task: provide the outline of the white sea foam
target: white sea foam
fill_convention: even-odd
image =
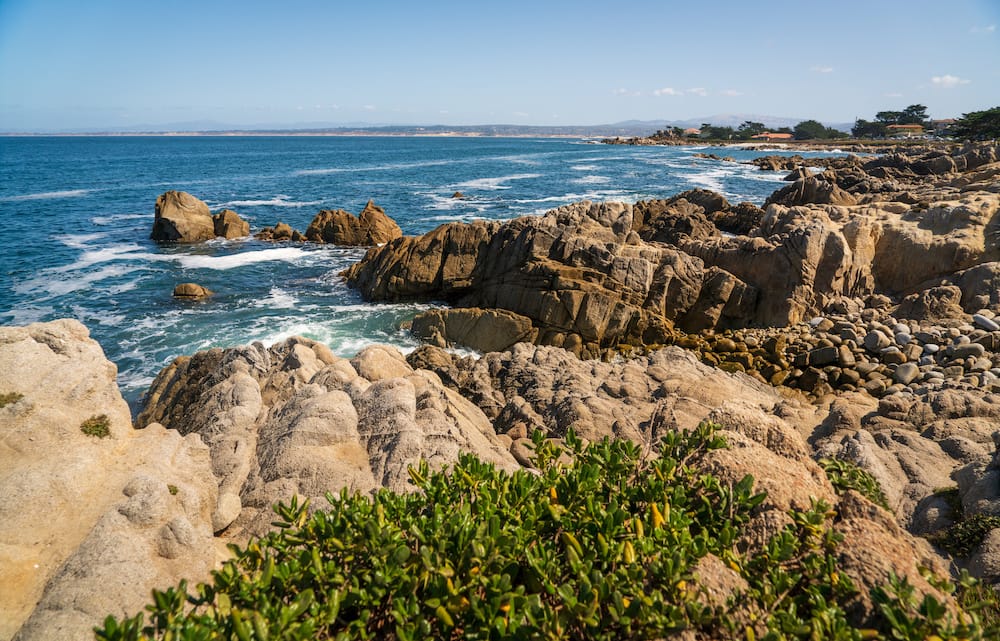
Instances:
[[[152,220],[152,216],[149,214],[132,213],[134,214],[119,214],[104,216],[96,216],[91,218],[90,220],[93,224],[103,226],[117,222],[129,220],[148,219]]]
[[[605,176],[593,175],[588,175],[580,178],[570,180],[569,182],[576,184],[588,185],[591,184],[606,184],[611,182],[611,178]]]
[[[39,200],[76,198],[84,196],[96,190],[91,189],[78,189],[74,190],[69,190],[45,192],[9,196],[0,198],[0,202],[13,202]]]
[[[134,268],[126,265],[107,265],[96,271],[84,273],[76,277],[65,276],[58,278],[41,277],[25,281],[15,286],[15,291],[22,294],[33,293],[43,291],[52,296],[60,296],[68,293],[87,289],[99,281],[126,275],[134,272]]]
[[[581,164],[577,165],[572,165],[570,169],[577,171],[594,171],[599,169],[599,165],[589,164]]]
[[[515,180],[520,180],[537,178],[541,176],[540,174],[515,174],[506,176],[476,179],[453,185],[455,189],[480,190],[501,190],[510,189],[511,187],[505,183]]]
[[[321,200],[315,201],[291,201],[288,195],[279,194],[272,198],[268,199],[262,199],[236,200],[223,203],[214,208],[237,207],[263,206],[286,207],[294,208],[319,205],[325,202]]]
[[[186,269],[202,269],[225,270],[236,268],[255,263],[274,261],[293,262],[310,253],[300,248],[290,247],[279,248],[245,252],[223,256],[189,255],[146,255],[155,260],[174,260]]]
[[[259,308],[278,309],[291,309],[296,308],[299,299],[290,293],[277,287],[272,287],[269,292],[268,296],[255,302],[254,306]]]
[[[63,234],[54,236],[53,238],[68,247],[81,249],[87,247],[87,243],[97,240],[106,236],[106,232],[96,232],[88,234]]]
[[[402,163],[395,163],[358,167],[342,167],[322,168],[298,170],[292,173],[293,175],[304,176],[344,173],[374,172],[418,168],[454,164],[462,162],[468,162],[468,160],[437,160],[433,161],[421,161]]]
[[[733,174],[734,172],[721,168],[713,168],[693,175],[685,176],[686,181],[692,184],[708,188],[714,191],[725,194],[725,190],[722,179]]]
[[[25,325],[46,320],[54,313],[54,308],[46,306],[41,307],[33,306],[20,306],[0,313],[0,318],[11,325]]]

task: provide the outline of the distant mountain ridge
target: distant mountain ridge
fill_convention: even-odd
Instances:
[[[505,124],[461,125],[407,125],[359,122],[339,123],[322,122],[278,123],[264,123],[252,125],[236,125],[215,121],[204,120],[159,124],[146,124],[100,128],[84,128],[38,131],[6,131],[11,134],[156,134],[179,133],[230,134],[245,133],[361,135],[443,135],[448,134],[502,136],[538,136],[625,137],[650,135],[658,130],[671,127],[699,127],[705,123],[736,128],[745,121],[759,122],[771,128],[793,127],[804,119],[751,114],[717,114],[709,116],[679,120],[628,120],[615,123],[592,125],[527,125]],[[822,124],[848,132],[854,123],[827,123]]]

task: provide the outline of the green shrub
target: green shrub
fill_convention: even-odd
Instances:
[[[818,462],[825,472],[838,494],[852,489],[860,493],[871,501],[887,510],[891,511],[886,498],[877,480],[869,473],[851,462],[834,458],[821,458]]]
[[[16,392],[9,392],[0,394],[0,408],[6,407],[8,405],[16,403],[25,397],[23,394]]]
[[[1000,516],[977,514],[962,520],[956,523],[942,532],[931,536],[930,540],[957,557],[966,557],[978,548],[988,533],[995,528],[1000,528]]]
[[[698,471],[698,462],[708,451],[726,446],[710,424],[690,432],[667,435],[656,458],[645,458],[637,444],[606,440],[586,446],[570,431],[564,450],[535,435],[537,472],[524,470],[508,474],[467,455],[446,472],[430,472],[425,462],[410,472],[419,492],[401,495],[383,489],[370,498],[345,491],[327,497],[331,508],[312,512],[296,500],[277,506],[277,530],[240,548],[232,545],[233,557],[207,583],[189,591],[186,583],[155,594],[147,613],[121,620],[109,616],[95,634],[100,640],[323,639],[656,639],[689,629],[718,638],[861,639],[863,632],[849,626],[840,605],[857,592],[837,568],[834,548],[840,539],[828,528],[832,512],[820,502],[807,511],[791,513],[793,522],[760,553],[746,560],[735,552],[736,537],[765,497],[754,493],[751,476],[731,485]],[[709,553],[719,558],[749,583],[724,606],[711,605],[694,578],[694,566]],[[905,603],[899,617],[917,616]]]
[[[80,429],[85,435],[101,438],[105,438],[110,436],[110,418],[105,414],[91,416],[80,424]]]

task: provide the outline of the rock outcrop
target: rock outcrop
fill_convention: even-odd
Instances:
[[[383,208],[376,206],[371,199],[357,217],[344,210],[323,210],[318,213],[305,232],[306,239],[315,242],[351,246],[371,246],[385,243],[402,236],[402,231],[393,219],[387,216]]]
[[[325,346],[300,337],[266,348],[259,344],[225,350],[215,349],[176,359],[154,381],[136,425],[160,423],[185,435],[198,434],[209,447],[220,499],[212,519],[214,530],[238,539],[268,530],[273,503],[297,494],[319,506],[325,505],[325,494],[343,487],[366,493],[382,486],[402,491],[410,487],[407,467],[424,459],[436,467],[455,461],[459,452],[472,452],[502,468],[513,469],[517,463],[500,443],[487,419],[474,405],[443,385],[432,373],[414,370],[396,350],[378,346],[366,348],[350,361],[334,356]]]
[[[865,172],[887,169],[849,157],[820,175],[802,178],[774,195],[765,211],[746,203],[733,207],[720,195],[696,189],[668,199],[627,204],[582,202],[537,217],[498,222],[450,223],[417,238],[401,238],[369,252],[362,261],[345,272],[346,282],[371,300],[445,300],[456,306],[499,309],[530,319],[537,343],[564,346],[581,355],[594,355],[620,344],[654,344],[674,341],[677,328],[686,332],[728,328],[782,326],[804,321],[843,301],[885,294],[897,300],[932,287],[958,286],[966,313],[997,306],[996,275],[988,266],[1000,263],[1000,195],[991,190],[990,165],[975,165],[980,176],[956,189],[954,176],[930,188],[894,177],[893,187]],[[989,158],[992,152],[966,150],[963,155]]]
[[[213,295],[212,291],[196,283],[182,283],[175,286],[172,295],[176,298],[191,300],[199,300]]]
[[[0,638],[27,641],[75,640],[89,636],[91,628],[107,615],[130,616],[144,606],[151,589],[173,584],[182,577],[203,581],[225,550],[212,538],[211,517],[218,489],[212,478],[209,451],[197,436],[185,436],[156,424],[141,432],[132,429],[130,412],[116,385],[116,370],[79,322],[64,320],[23,327],[0,327],[0,392],[18,399],[0,408],[0,586]]]
[[[212,216],[215,236],[230,239],[246,237],[250,235],[250,226],[248,222],[244,220],[234,211],[225,209]]]
[[[828,502],[836,514],[832,527],[846,538],[839,550],[841,565],[863,594],[854,604],[843,604],[861,621],[875,609],[867,596],[870,587],[887,581],[891,573],[909,578],[923,592],[934,591],[918,571],[921,565],[943,575],[948,573],[944,563],[927,542],[907,534],[890,514],[853,491],[838,497],[821,469],[813,462],[805,436],[829,422],[829,413],[802,401],[780,396],[776,391],[741,374],[732,375],[700,363],[687,351],[672,346],[643,357],[615,363],[579,360],[562,349],[521,344],[505,352],[488,354],[478,359],[455,357],[436,347],[421,347],[407,359],[415,366],[432,368],[448,384],[483,408],[498,432],[511,438],[511,451],[523,464],[530,464],[531,444],[527,435],[538,428],[557,438],[571,428],[585,439],[596,440],[609,436],[628,438],[650,448],[667,431],[691,429],[704,419],[719,424],[730,448],[709,453],[703,470],[733,484],[748,474],[755,478],[757,491],[767,491],[767,500],[742,533],[739,546],[754,549],[789,522],[786,510],[807,508],[815,498]]]
[[[193,243],[212,239],[218,236],[231,239],[249,235],[249,224],[231,210],[223,210],[213,216],[204,202],[186,192],[168,191],[158,197],[155,206],[155,215],[152,232],[150,238],[155,241],[162,242]]]

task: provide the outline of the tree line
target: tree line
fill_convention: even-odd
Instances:
[[[856,138],[882,138],[889,135],[891,125],[920,125],[926,129],[932,124],[926,112],[926,105],[913,104],[900,111],[881,111],[875,114],[874,120],[857,119],[852,129],[852,135]],[[1000,138],[1000,106],[985,110],[966,113],[952,123],[938,129],[936,133],[963,140],[983,140]]]
[[[770,128],[759,122],[746,120],[736,128],[702,123],[699,134],[685,134],[684,128],[672,127],[657,131],[653,138],[683,138],[695,136],[702,139],[719,140],[750,140],[755,136],[766,132],[791,134],[794,140],[825,140],[851,137],[858,138],[886,138],[892,133],[890,125],[920,125],[926,129],[931,127],[932,123],[927,113],[927,107],[920,104],[913,104],[900,111],[887,110],[876,113],[874,120],[857,119],[850,134],[824,125],[813,119],[800,122],[792,128],[786,127]],[[985,110],[966,113],[952,123],[935,129],[937,134],[962,140],[983,140],[1000,138],[1000,106]]]

